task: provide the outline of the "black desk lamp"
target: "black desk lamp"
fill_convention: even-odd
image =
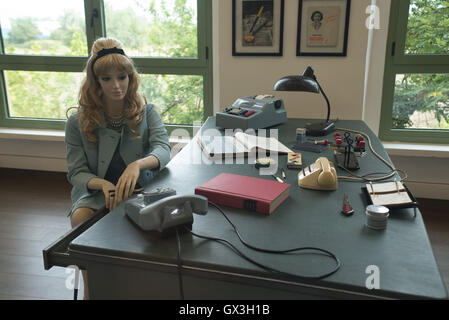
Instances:
[[[323,136],[329,134],[335,130],[335,125],[333,122],[329,122],[330,112],[330,104],[328,99],[320,85],[315,77],[313,69],[309,65],[306,69],[303,74],[299,76],[295,75],[289,76],[284,77],[277,81],[274,87],[274,91],[300,91],[317,93],[321,92],[326,100],[328,109],[326,121],[322,123],[317,123],[306,125],[307,135],[312,136]]]

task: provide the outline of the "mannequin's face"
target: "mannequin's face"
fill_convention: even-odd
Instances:
[[[125,98],[128,88],[129,82],[129,78],[128,74],[117,70],[114,70],[107,73],[103,74],[98,77],[98,80],[103,91],[105,101],[109,101],[114,102],[123,100]]]

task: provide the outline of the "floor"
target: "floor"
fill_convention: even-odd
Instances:
[[[66,215],[70,207],[70,192],[71,188],[66,179],[65,174],[0,168],[0,299],[53,299],[66,300],[73,299],[73,289],[68,289],[73,283],[73,271],[58,267],[54,267],[48,271],[43,268],[42,250],[65,233],[70,230],[70,224]],[[441,273],[449,292],[449,201],[419,199],[428,234]],[[82,299],[83,295],[82,284],[77,298]]]
[[[0,299],[73,299],[73,290],[66,289],[66,281],[71,274],[67,274],[65,268],[57,267],[44,271],[42,250],[69,230],[71,224],[66,216],[71,204],[70,199],[71,186],[68,184],[64,174],[44,172],[6,169],[0,168]],[[78,295],[83,298],[83,291]]]

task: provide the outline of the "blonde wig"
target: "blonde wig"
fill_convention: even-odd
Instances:
[[[137,92],[140,84],[140,77],[137,72],[132,60],[124,54],[116,53],[109,54],[102,56],[96,60],[99,50],[113,48],[122,49],[122,45],[118,40],[111,38],[99,38],[93,43],[91,54],[89,58],[85,69],[86,75],[82,83],[79,95],[79,103],[78,110],[80,130],[86,137],[88,141],[97,142],[98,139],[94,132],[105,120],[106,107],[103,102],[103,93],[100,85],[97,79],[103,74],[112,70],[122,72],[128,74],[129,78],[128,90],[125,97],[124,117],[130,130],[139,138],[139,134],[135,130],[137,125],[142,121],[144,104],[143,96]]]

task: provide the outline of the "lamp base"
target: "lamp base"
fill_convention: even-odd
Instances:
[[[325,136],[335,131],[335,124],[332,122],[324,122],[322,123],[317,123],[306,125],[306,135],[309,136]]]

